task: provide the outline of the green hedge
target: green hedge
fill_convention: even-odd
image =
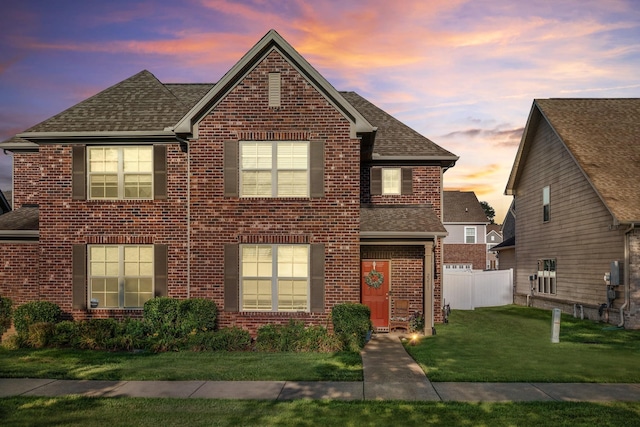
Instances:
[[[14,325],[16,330],[19,335],[28,335],[29,328],[32,324],[44,322],[47,323],[56,323],[60,321],[62,313],[62,311],[58,305],[54,303],[46,301],[34,301],[23,304],[16,309],[13,315]]]
[[[12,314],[13,311],[12,306],[13,304],[11,299],[7,297],[0,297],[0,336],[4,334],[9,328],[11,324]]]
[[[277,352],[333,352],[341,350],[342,346],[340,340],[335,336],[329,334],[325,327],[319,326],[313,326],[305,327],[303,323],[290,319],[287,325],[276,325],[270,324],[260,327],[257,332],[256,345],[256,350],[260,351]]]
[[[365,345],[367,332],[372,329],[370,317],[370,310],[368,306],[356,303],[344,303],[333,306],[332,313],[332,320],[335,333],[342,342],[344,349],[355,352],[359,352]]]

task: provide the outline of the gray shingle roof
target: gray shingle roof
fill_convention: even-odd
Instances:
[[[19,230],[38,230],[39,224],[39,211],[38,207],[22,207],[15,210],[13,210],[0,216],[0,230],[10,230],[14,231]]]
[[[637,187],[640,180],[640,98],[632,99],[539,99],[534,102],[570,151],[614,216],[621,222],[631,222],[640,221],[640,192]]]
[[[191,84],[165,83],[164,86],[168,89],[181,101],[190,109],[212,89],[214,85],[213,83],[200,83],[202,84],[195,83]]]
[[[415,233],[417,238],[421,234],[446,234],[446,230],[433,210],[431,205],[378,205],[372,206],[360,207],[360,231],[363,233]]]
[[[439,146],[413,129],[398,120],[359,95],[354,92],[340,92],[343,97],[350,103],[374,126],[378,127],[373,153],[383,156],[403,156],[456,158],[457,156]]]
[[[488,223],[489,221],[474,192],[468,192],[447,190],[443,192],[443,221],[446,223]]]
[[[33,132],[134,131],[157,131],[173,125],[187,112],[191,106],[179,99],[152,74],[145,70],[113,86],[30,128],[25,132]]]

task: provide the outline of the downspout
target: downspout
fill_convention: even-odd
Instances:
[[[629,234],[634,230],[636,225],[635,223],[631,223],[629,227],[624,234],[624,288],[625,300],[624,304],[620,307],[620,322],[617,327],[624,327],[624,309],[626,309],[629,304],[630,300],[630,265],[629,267],[630,256],[629,243],[630,239]]]
[[[176,139],[179,141],[181,148],[186,152],[187,162],[187,206],[186,211],[187,219],[186,217],[187,227],[187,241],[186,239],[187,247],[187,299],[191,298],[190,291],[190,287],[191,275],[190,271],[191,263],[191,258],[190,254],[191,244],[190,235],[191,237],[190,212],[190,208],[191,204],[190,193],[191,185],[190,180],[191,176],[190,171],[190,158],[189,141],[185,139],[181,138],[176,135]]]

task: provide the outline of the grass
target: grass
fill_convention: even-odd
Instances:
[[[640,370],[637,365],[640,354],[640,331],[622,330],[606,324],[583,321],[563,314],[560,329],[560,343],[551,343],[551,311],[517,306],[493,308],[483,308],[472,311],[453,310],[449,318],[449,324],[436,325],[436,336],[423,339],[417,346],[407,346],[407,350],[426,372],[431,381],[514,382],[577,382],[640,383]]]
[[[26,349],[14,350],[0,349],[0,378],[40,378],[96,380],[247,380],[326,381],[362,381],[362,366],[359,354],[346,352],[334,353],[276,353],[254,352],[193,352],[143,353],[111,352],[65,349]]]
[[[571,403],[549,402],[517,403],[483,403],[479,404],[448,402],[348,402],[300,400],[287,402],[236,400],[110,398],[94,398],[69,396],[52,398],[34,397],[17,397],[0,399],[0,418],[3,426],[55,425],[76,426],[130,426],[187,425],[191,427],[204,426],[334,426],[378,426],[382,425],[429,426],[453,425],[458,426],[601,426],[640,425],[640,403]]]

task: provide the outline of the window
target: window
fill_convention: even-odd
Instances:
[[[401,194],[401,168],[382,168],[382,194],[398,195]]]
[[[476,228],[474,227],[466,227],[464,228],[465,232],[465,243],[468,244],[475,244],[476,242]]]
[[[543,198],[543,222],[548,222],[550,219],[550,188],[551,187],[547,186],[543,188],[542,200]]]
[[[309,142],[261,142],[245,141],[240,143],[240,192],[242,197],[309,197]]]
[[[556,294],[556,259],[544,259],[538,261],[538,287],[537,292],[545,294]]]
[[[240,249],[241,293],[241,311],[309,311],[309,246],[305,245],[242,245]]]
[[[98,302],[98,308],[142,308],[145,302],[153,297],[154,285],[154,245],[90,245],[88,249],[89,279],[89,298]]]
[[[89,199],[153,199],[153,146],[123,146],[121,147],[87,147],[88,178]]]

